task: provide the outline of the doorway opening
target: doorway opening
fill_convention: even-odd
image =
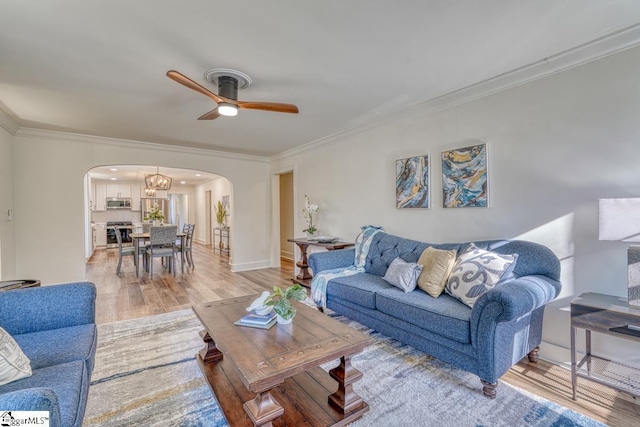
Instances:
[[[196,224],[194,236],[194,240],[203,244],[211,244],[212,224],[212,201],[230,195],[229,204],[233,205],[233,188],[231,182],[223,176],[202,171],[164,167],[160,166],[160,172],[173,179],[169,191],[157,191],[152,195],[146,192],[145,175],[156,174],[157,166],[131,165],[100,165],[90,169],[85,176],[84,188],[85,198],[85,257],[88,261],[96,249],[108,249],[105,227],[107,222],[126,221],[134,227],[141,227],[145,221],[143,208],[145,200],[160,199],[166,201],[165,223],[177,225],[181,231],[185,224]],[[120,209],[108,208],[106,200],[114,197],[123,203]]]

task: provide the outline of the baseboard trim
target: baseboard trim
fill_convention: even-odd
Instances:
[[[254,270],[268,268],[272,267],[269,260],[263,260],[265,261],[260,261],[245,263],[238,263],[230,262],[230,268],[232,272],[237,272]]]

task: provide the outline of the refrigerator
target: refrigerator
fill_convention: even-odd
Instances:
[[[164,222],[167,223],[170,221],[169,212],[169,203],[168,199],[154,198],[141,198],[141,221],[144,221],[144,218],[147,217],[154,205],[157,204],[160,208],[164,215]]]

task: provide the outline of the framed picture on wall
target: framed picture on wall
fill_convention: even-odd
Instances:
[[[430,175],[429,170],[430,164],[428,155],[423,155],[401,159],[396,161],[396,206],[398,209],[411,208],[421,208],[426,209],[430,208]]]
[[[442,152],[442,174],[443,196],[443,207],[448,208],[471,207],[488,207],[488,177],[487,150],[486,143]]]

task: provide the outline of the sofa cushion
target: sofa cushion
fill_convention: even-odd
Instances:
[[[32,370],[29,358],[24,353],[16,341],[4,329],[0,327],[0,385],[6,384],[32,375]]]
[[[464,344],[469,344],[471,340],[470,325],[471,309],[445,293],[436,299],[427,294],[419,289],[407,294],[396,288],[378,290],[376,297],[376,306],[379,311],[407,322],[434,333],[442,335]]]
[[[373,236],[365,262],[364,268],[367,273],[374,274],[378,276],[384,276],[388,267],[395,258],[400,257],[407,262],[416,262],[426,247],[431,246],[427,243],[424,243],[399,237],[380,232]]]
[[[443,292],[456,260],[457,250],[444,250],[428,247],[423,252],[418,260],[418,264],[423,266],[422,272],[418,278],[417,286],[424,291],[436,299]]]
[[[340,298],[372,309],[376,309],[376,300],[375,296],[377,291],[385,289],[392,288],[392,286],[379,276],[366,273],[360,273],[355,275],[335,278],[329,281],[327,288],[327,297]]]
[[[96,344],[97,332],[94,324],[88,324],[38,332],[34,332],[15,336],[16,341],[31,360],[33,370],[78,360],[88,362],[88,372],[92,373]]]
[[[409,263],[398,257],[390,264],[383,278],[386,281],[390,284],[402,290],[406,293],[413,291],[416,287],[418,277],[422,270],[422,266],[416,263]]]
[[[58,398],[61,423],[62,426],[78,427],[82,424],[82,420],[88,392],[89,383],[83,361],[76,361],[47,367],[41,369],[33,370],[33,376],[19,380],[12,383],[0,386],[0,394],[18,390],[25,390],[31,388],[42,388],[52,390]]]
[[[446,291],[451,295],[470,307],[472,307],[480,296],[494,287],[509,268],[515,261],[516,257],[513,255],[503,255],[481,249],[472,244],[463,252],[459,254],[446,287]]]

